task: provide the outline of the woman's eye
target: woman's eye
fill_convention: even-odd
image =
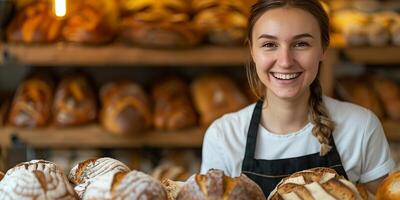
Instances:
[[[278,46],[274,43],[270,42],[265,42],[267,43],[263,43],[262,47],[270,48],[274,48]]]
[[[295,47],[303,48],[306,47],[311,46],[306,42],[297,42],[295,45]]]

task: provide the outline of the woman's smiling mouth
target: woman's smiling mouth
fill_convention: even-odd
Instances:
[[[292,80],[298,78],[302,73],[303,72],[291,73],[282,73],[274,72],[270,72],[271,75],[275,78],[279,80]]]

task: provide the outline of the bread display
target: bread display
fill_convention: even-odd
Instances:
[[[202,126],[207,126],[211,123],[216,119],[227,113],[239,110],[248,104],[246,97],[242,93],[237,87],[233,81],[227,77],[223,76],[213,75],[206,75],[196,78],[191,85],[192,98],[194,102],[195,107],[200,115],[200,122]]]
[[[119,199],[123,200],[134,199],[141,199],[164,200],[168,199],[166,192],[160,182],[150,176],[139,171],[134,170],[129,172],[121,172],[111,173],[101,176],[89,184],[83,196],[82,200],[101,199]]]
[[[15,94],[10,110],[9,117],[9,121],[12,125],[22,127],[38,127],[43,126],[47,124],[50,118],[50,114],[53,97],[53,86],[51,81],[44,76],[40,75],[34,75],[29,77],[20,84]]]
[[[56,18],[52,13],[52,7],[50,2],[43,0],[39,0],[27,4],[19,10],[17,12],[16,16],[12,20],[10,24],[7,29],[7,41],[14,43],[26,43],[30,44],[35,43],[48,43],[56,41],[60,38],[61,29],[63,24],[62,20]]]
[[[248,11],[250,7],[245,1],[239,0],[192,0],[192,6],[195,13],[193,20],[198,30],[200,30],[204,32],[208,41],[215,44],[228,45],[239,45],[243,44],[246,32],[247,20]]]
[[[111,82],[102,87],[100,93],[100,97],[102,104],[102,109],[100,115],[100,120],[103,127],[112,133],[119,134],[129,134],[138,133],[150,127],[152,119],[151,114],[149,100],[146,94],[139,85],[128,81],[120,81],[118,82]]]
[[[59,84],[57,89],[55,95],[53,106],[53,114],[54,120],[56,124],[61,126],[80,125],[88,123],[96,119],[97,113],[97,108],[95,96],[93,89],[85,76],[77,74],[65,76]]]
[[[345,78],[339,79],[340,85],[344,90],[342,96],[345,96],[345,99],[354,103],[362,106],[369,109],[375,113],[379,118],[383,118],[384,114],[384,111],[380,103],[378,95],[376,94],[374,90],[371,90],[371,86],[369,85],[367,80],[363,77],[364,78],[353,78],[349,77]]]
[[[175,77],[171,77],[157,82],[154,85],[152,92],[152,96],[154,104],[153,121],[155,128],[162,130],[176,130],[191,127],[197,124],[197,116],[194,110],[190,97],[190,93],[189,88],[184,81]]]
[[[8,170],[4,178],[0,183],[0,199],[49,199],[62,200],[60,199],[69,200],[78,200],[79,198],[68,181],[65,175],[56,167],[54,163],[42,160],[33,160],[33,161],[22,163]]]
[[[400,180],[400,172],[398,171],[395,172],[391,174],[387,177],[385,179],[378,188],[377,192],[376,193],[376,200],[396,200],[400,199],[400,185],[398,184]]]
[[[321,199],[332,200],[338,199],[343,200],[364,200],[368,199],[368,194],[365,188],[355,185],[341,176],[338,175],[334,169],[326,168],[315,168],[306,170],[295,173],[288,177],[283,179],[269,195],[268,199],[273,200],[282,200],[280,199],[291,200],[304,199],[317,200]]]
[[[183,200],[190,199],[195,200],[218,199],[230,200],[237,199],[244,199],[261,200],[266,199],[260,187],[245,175],[238,176],[233,178],[231,177],[225,176],[223,171],[214,169],[209,171],[205,174],[195,174],[184,183],[180,189],[179,193],[176,199],[179,200]]]
[[[159,0],[155,1],[149,0],[128,0],[122,2],[122,18],[121,20],[120,35],[123,40],[128,42],[146,47],[187,47],[195,45],[200,42],[200,36],[190,21],[189,10],[190,8],[186,0]]]
[[[343,11],[338,11],[333,14],[331,19],[331,23],[334,30],[341,33],[345,39],[347,45],[354,46],[359,46],[368,44],[368,39],[367,32],[365,27],[370,21],[370,17],[366,14],[362,12],[354,10],[341,10]]]
[[[378,76],[374,76],[369,79],[374,89],[378,95],[383,105],[383,107],[388,117],[395,120],[400,120],[400,88],[395,82],[390,80],[390,79]]]
[[[110,42],[113,38],[117,29],[118,11],[118,7],[117,3],[113,0],[89,0],[83,1],[79,0],[75,0],[71,2],[71,6],[70,11],[66,19],[65,24],[62,30],[62,35],[65,41],[72,42],[90,44],[101,44],[105,43]]]

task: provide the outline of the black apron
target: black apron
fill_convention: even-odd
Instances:
[[[263,100],[261,100],[256,103],[252,116],[248,132],[245,154],[242,166],[242,172],[259,185],[263,191],[266,197],[268,197],[270,193],[282,179],[296,172],[317,167],[329,167],[334,169],[341,175],[348,179],[347,175],[343,167],[332,136],[330,137],[332,148],[328,154],[320,157],[319,152],[314,154],[291,158],[274,160],[263,160],[254,158],[259,125],[262,111]]]

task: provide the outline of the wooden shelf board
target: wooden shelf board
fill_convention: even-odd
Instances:
[[[0,145],[8,147],[11,145],[11,136],[14,134],[18,136],[22,141],[31,146],[36,147],[79,148],[117,148],[132,147],[143,147],[147,146],[154,147],[201,147],[205,130],[200,128],[195,128],[172,132],[160,131],[153,131],[143,132],[143,134],[124,136],[114,135],[109,133],[97,125],[89,125],[81,127],[65,128],[49,127],[45,128],[27,129],[11,127],[6,127],[0,128]]]
[[[125,66],[194,66],[192,65],[225,66],[236,65],[243,66],[248,57],[247,49],[240,47],[230,47],[204,46],[188,49],[146,49],[118,44],[114,44],[106,46],[83,46],[68,44],[61,44],[28,46],[26,45],[4,44],[0,44],[0,49],[3,57],[5,51],[9,58],[8,62],[40,66],[108,66],[112,65]],[[2,62],[7,62],[5,58]]]
[[[400,46],[387,46],[385,47],[348,47],[343,49],[344,52],[347,57],[353,62],[355,62],[365,64],[399,64],[400,62]]]

